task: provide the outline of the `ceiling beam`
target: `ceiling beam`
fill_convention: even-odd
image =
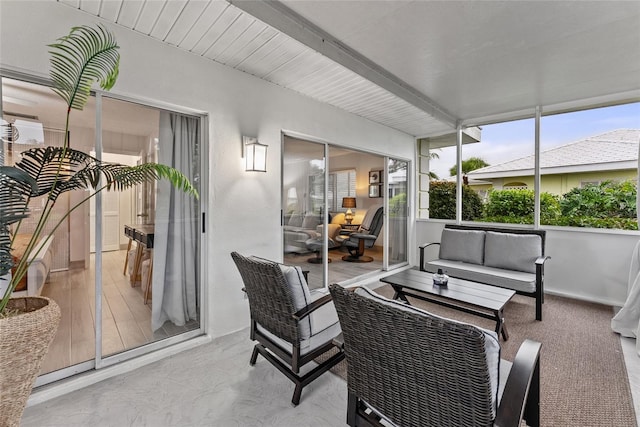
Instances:
[[[279,31],[305,45],[386,90],[430,115],[438,120],[455,127],[457,122],[456,118],[425,95],[364,56],[343,44],[326,32],[287,7],[279,1],[226,0],[231,4]]]

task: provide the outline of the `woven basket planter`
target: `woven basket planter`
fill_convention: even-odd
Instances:
[[[51,299],[43,297],[24,297],[11,299],[8,306],[20,309],[27,312],[16,316],[0,319],[0,426],[19,426],[21,418],[34,382],[40,372],[41,364],[56,333],[61,315],[59,306]]]

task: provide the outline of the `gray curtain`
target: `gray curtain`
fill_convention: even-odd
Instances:
[[[154,331],[161,327],[167,320],[178,326],[182,326],[190,320],[198,319],[198,303],[199,263],[198,202],[194,197],[174,188],[168,181],[162,180],[157,183],[158,187],[156,205],[152,287],[152,327]],[[200,132],[198,119],[167,112],[161,112],[158,154],[158,163],[171,166],[181,171],[196,185],[199,172],[199,150]]]

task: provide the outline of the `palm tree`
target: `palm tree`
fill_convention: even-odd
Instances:
[[[429,179],[430,181],[434,180],[438,180],[440,179],[438,175],[434,172],[430,170],[429,169],[428,176],[429,174]],[[439,159],[439,154],[436,152],[431,150],[430,152],[429,150],[429,160],[432,160]]]
[[[488,166],[490,165],[482,159],[478,157],[473,157],[462,161],[462,167],[461,167],[463,175],[463,183],[468,186],[468,179],[467,174],[472,171],[478,169]],[[455,165],[450,168],[449,172],[452,177],[457,175],[457,165]]]
[[[111,90],[118,76],[120,57],[114,36],[101,26],[94,28],[83,26],[72,28],[69,34],[50,45],[52,90],[67,103],[65,137],[63,147],[41,147],[28,150],[22,153],[22,159],[13,166],[0,166],[0,290],[6,285],[0,305],[0,314],[2,314],[15,287],[26,274],[34,251],[59,196],[64,192],[91,188],[95,190],[80,203],[73,206],[54,225],[54,230],[61,225],[68,216],[84,202],[104,190],[123,190],[145,182],[166,178],[176,187],[197,197],[197,191],[183,174],[171,167],[153,163],[131,166],[103,162],[85,153],[69,147],[69,118],[72,110],[82,110],[87,103],[92,85],[97,82],[103,90]],[[29,216],[28,205],[32,197],[47,196],[35,229],[20,260],[14,262],[11,256],[11,246],[23,219]],[[12,234],[9,227],[16,224]]]

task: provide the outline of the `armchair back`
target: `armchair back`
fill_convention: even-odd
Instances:
[[[234,251],[231,255],[242,277],[249,302],[250,313],[252,320],[258,323],[264,328],[273,334],[291,343],[298,343],[303,339],[299,322],[292,316],[298,311],[296,300],[304,302],[308,298],[309,292],[305,282],[296,283],[298,290],[290,286],[280,264],[267,260],[255,257],[246,257]],[[294,272],[287,272],[287,276],[298,274]]]

